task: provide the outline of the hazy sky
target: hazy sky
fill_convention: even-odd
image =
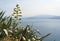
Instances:
[[[23,13],[23,16],[26,17],[34,16],[39,15],[56,15],[60,16],[60,0],[0,0],[0,8],[1,10],[5,10],[6,11],[6,15],[10,15],[13,11],[13,9],[18,2],[20,6]]]

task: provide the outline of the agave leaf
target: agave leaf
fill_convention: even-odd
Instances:
[[[1,23],[6,21],[8,19],[5,17],[0,20]]]
[[[3,29],[3,30],[8,37],[8,31],[5,29]]]
[[[2,19],[5,12],[1,11],[0,14],[0,21]]]
[[[12,22],[12,18],[11,18],[8,20],[7,27],[10,27]]]
[[[50,35],[52,34],[50,33],[48,33],[48,34],[40,38],[41,41]]]

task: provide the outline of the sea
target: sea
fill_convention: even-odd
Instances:
[[[28,24],[32,25],[32,28],[39,30],[39,31],[42,35],[43,36],[49,33],[51,33],[51,35],[50,35],[43,40],[44,41],[52,41],[57,40],[55,41],[60,41],[60,19],[23,19],[22,24],[25,26]]]

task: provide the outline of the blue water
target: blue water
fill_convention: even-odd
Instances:
[[[53,33],[45,39],[43,40],[46,41],[54,41],[52,40],[60,41],[60,19],[25,19],[24,21],[23,19],[23,23],[26,27],[27,24],[33,24],[33,28],[37,29],[43,34],[41,35],[45,35],[49,33]]]

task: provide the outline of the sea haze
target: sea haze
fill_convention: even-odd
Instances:
[[[37,29],[43,34],[41,35],[45,35],[49,33],[53,33],[45,39],[43,40],[46,41],[54,41],[52,40],[60,41],[59,37],[60,39],[60,31],[59,33],[60,29],[60,16],[52,16],[48,15],[50,16],[47,15],[43,16],[45,15],[41,16],[37,16],[26,18],[23,19],[23,25],[32,24],[33,22],[33,28]]]

